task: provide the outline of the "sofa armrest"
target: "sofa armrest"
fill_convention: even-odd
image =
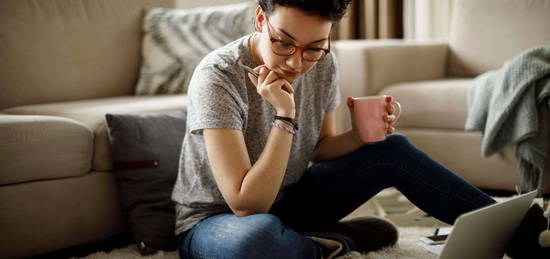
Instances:
[[[339,67],[341,94],[341,104],[336,111],[337,129],[340,133],[350,127],[349,113],[344,101],[349,96],[358,96],[377,95],[386,86],[402,82],[440,79],[446,77],[447,69],[448,43],[440,41],[419,42],[400,40],[342,40],[333,42],[333,49],[337,58]]]
[[[335,41],[333,45],[339,64],[340,82],[342,89],[350,89],[350,93],[354,96],[376,95],[385,87],[392,84],[409,81],[429,80],[443,78],[446,76],[446,72],[448,51],[448,43],[439,41],[419,42],[400,40],[344,40],[340,41]]]

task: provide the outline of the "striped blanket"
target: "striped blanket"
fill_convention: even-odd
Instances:
[[[253,31],[253,17],[255,4],[249,2],[236,4],[188,9],[175,9],[153,8],[148,10],[144,18],[143,29],[142,59],[139,79],[135,91],[135,95],[174,94],[186,93],[191,76],[195,68],[203,57],[211,51]]]

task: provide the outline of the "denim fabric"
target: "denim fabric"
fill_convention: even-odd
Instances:
[[[193,228],[182,234],[179,239],[179,253],[181,258],[211,259],[216,258],[279,258],[289,259],[308,258],[320,258],[320,251],[316,244],[310,239],[283,225],[279,218],[271,214],[258,214],[242,217],[238,217],[231,213],[223,213],[205,219],[196,224]]]
[[[259,214],[239,218],[230,213],[217,215],[201,221],[190,230],[180,235],[180,254],[182,258],[319,258],[318,249],[313,242],[298,233],[312,231],[334,223],[344,217],[385,188],[395,187],[419,208],[442,221],[451,224],[461,214],[496,202],[484,193],[441,165],[413,146],[402,134],[391,134],[385,141],[367,144],[354,152],[334,160],[316,163],[306,170],[300,181],[285,188],[283,197],[273,205],[268,214]]]

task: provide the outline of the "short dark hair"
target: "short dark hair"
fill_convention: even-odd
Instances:
[[[331,21],[334,23],[337,22],[345,15],[347,7],[352,0],[258,0],[258,3],[261,7],[268,15],[272,13],[275,9],[277,5],[287,7],[296,8],[301,10],[307,13],[312,15],[316,15]]]

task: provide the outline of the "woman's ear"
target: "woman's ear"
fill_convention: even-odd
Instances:
[[[261,32],[262,32],[262,24],[264,20],[264,13],[261,7],[261,6],[258,5],[255,11],[255,15],[254,26],[256,31]]]

